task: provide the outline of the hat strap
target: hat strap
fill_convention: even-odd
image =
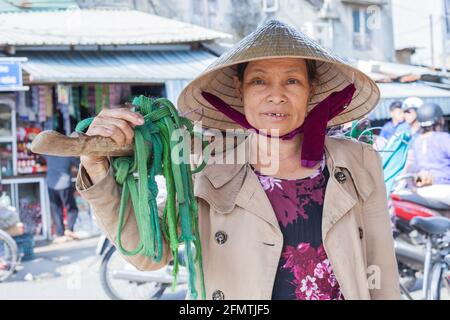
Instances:
[[[294,138],[298,133],[304,133],[304,137],[302,146],[301,165],[305,167],[313,167],[322,159],[324,151],[324,144],[327,125],[329,121],[345,109],[351,101],[354,93],[356,89],[354,84],[352,83],[340,91],[334,92],[320,102],[309,112],[302,125],[290,132],[279,137],[280,139],[287,140]],[[246,129],[252,129],[260,134],[264,134],[250,124],[242,113],[233,108],[217,96],[202,90],[202,96],[213,106],[219,111]]]
[[[344,110],[350,103],[356,89],[354,84],[350,84],[341,91],[331,93],[328,97],[323,100],[310,111],[301,127],[304,134],[301,155],[301,165],[305,167],[313,167],[323,158],[326,132],[328,122]]]

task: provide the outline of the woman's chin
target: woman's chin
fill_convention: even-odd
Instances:
[[[279,120],[274,121],[265,119],[254,119],[257,121],[249,121],[251,125],[259,131],[264,135],[268,134],[273,137],[277,137],[282,136],[289,133],[297,128],[297,123],[292,121],[294,119],[284,119],[283,121]]]
[[[259,128],[258,129],[261,133],[266,134],[267,134],[273,137],[277,137],[282,136],[290,132],[296,128],[289,129],[291,128],[286,128],[286,126],[280,126],[268,125],[266,126],[262,126]]]

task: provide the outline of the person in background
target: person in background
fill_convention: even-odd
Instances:
[[[78,215],[78,208],[77,208],[74,196],[74,186],[71,181],[71,172],[72,168],[78,168],[79,164],[79,158],[50,156],[45,156],[48,169],[46,177],[53,220],[56,226],[56,230],[57,236],[54,241],[57,243],[79,238],[77,234],[74,232],[74,228]],[[64,225],[64,207],[67,211],[67,226]]]
[[[432,103],[426,103],[417,110],[417,119],[422,129],[412,146],[412,151],[409,155],[412,159],[408,160],[413,164],[408,168],[408,172],[418,174],[418,179],[416,183],[417,188],[416,192],[420,195],[426,198],[437,200],[450,205],[450,134],[443,131],[445,123],[442,110],[438,104]]]
[[[402,108],[402,102],[399,100],[395,100],[397,101],[392,102],[389,108],[390,110],[391,120],[386,123],[382,128],[380,132],[379,136],[387,140],[394,134],[398,126],[404,122],[404,114]]]
[[[417,109],[421,107],[424,103],[424,101],[417,97],[410,97],[403,101],[402,106],[402,110],[404,114],[405,122],[399,125],[396,129],[395,133],[400,133],[407,132],[411,137],[410,141],[410,145],[412,145],[415,139],[419,136],[421,127],[417,119]]]

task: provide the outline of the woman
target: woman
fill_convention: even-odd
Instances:
[[[223,130],[237,128],[253,129],[244,142],[257,160],[229,163],[211,163],[195,177],[194,187],[199,207],[199,223],[207,299],[399,299],[398,276],[385,191],[379,156],[369,145],[348,140],[325,137],[326,128],[360,118],[374,108],[379,98],[379,91],[371,79],[322,48],[307,36],[276,20],[271,20],[241,41],[220,57],[181,92],[177,106],[193,120],[201,120],[205,127]],[[82,157],[77,185],[83,197],[89,201],[100,224],[111,239],[115,239],[120,194],[107,158]],[[141,117],[123,108],[102,111],[89,128],[86,134],[112,137],[119,144],[130,143],[133,137],[132,127],[143,123]],[[155,263],[143,256],[125,257],[140,270],[155,270],[165,265],[171,257],[166,244],[163,262]],[[139,240],[134,217],[130,208],[122,240],[126,248],[134,247]],[[263,137],[268,143],[259,143]],[[239,146],[225,154],[237,151]]]

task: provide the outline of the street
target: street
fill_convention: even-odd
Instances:
[[[48,299],[71,300],[102,300],[109,299],[102,288],[99,275],[100,258],[94,254],[99,237],[95,237],[79,241],[74,241],[56,245],[52,244],[36,247],[35,253],[36,258],[30,261],[23,262],[18,272],[5,282],[0,284],[0,299],[12,300],[17,299],[30,299],[35,300]],[[180,289],[179,293],[172,294],[168,293],[163,295],[163,300],[179,300],[184,299],[184,291]],[[421,299],[420,285],[422,281],[418,281],[415,290],[412,294],[414,299]],[[450,300],[449,291],[443,288],[442,295],[442,300]]]
[[[69,242],[62,244],[52,244],[35,248],[35,254],[36,258],[30,261],[23,262],[20,270],[5,282],[0,284],[0,299],[14,300],[15,299],[30,299],[35,300],[48,299],[71,300],[104,300],[108,298],[102,289],[98,272],[100,263],[100,259],[94,254],[99,237],[77,241]],[[163,299],[183,299],[183,294],[168,294],[163,295]]]

